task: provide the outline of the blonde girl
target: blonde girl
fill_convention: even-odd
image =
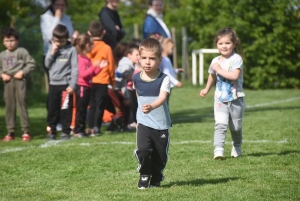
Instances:
[[[243,91],[243,60],[242,58],[243,54],[240,42],[234,30],[230,28],[225,28],[218,31],[215,38],[216,45],[221,55],[213,59],[208,71],[209,75],[206,86],[203,90],[200,91],[200,96],[204,98],[211,88],[215,81],[216,83],[216,89],[214,99],[214,114],[215,120],[214,143],[214,159],[224,159],[224,147],[226,134],[228,126],[231,132],[232,144],[231,157],[239,157],[242,153],[241,144],[242,146],[242,122],[244,111],[244,97],[245,95]]]

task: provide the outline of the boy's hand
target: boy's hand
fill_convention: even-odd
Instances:
[[[180,82],[179,81],[176,85],[176,87],[181,88],[182,87],[182,83]]]
[[[11,77],[11,76],[4,73],[0,75],[2,76],[1,77],[4,82],[6,82],[10,81]]]
[[[69,87],[67,87],[66,90],[68,93],[68,94],[72,94],[74,92],[73,88]]]
[[[56,52],[58,48],[58,45],[53,41],[51,41],[52,45],[51,55],[54,55]]]
[[[177,71],[180,72],[184,72],[184,69],[182,68],[177,68]]]
[[[203,99],[205,97],[208,92],[208,90],[206,88],[200,91],[200,95]]]
[[[18,71],[14,76],[15,79],[17,79],[21,80],[24,76],[24,72],[21,70],[22,71]]]
[[[149,104],[144,104],[142,107],[142,112],[146,114],[150,113],[153,109],[153,107]]]

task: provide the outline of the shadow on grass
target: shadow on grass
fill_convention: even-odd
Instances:
[[[199,186],[209,184],[213,184],[226,183],[234,180],[238,180],[240,178],[236,177],[227,177],[229,178],[212,179],[208,180],[204,179],[199,179],[187,181],[169,182],[171,183],[164,185],[161,186],[164,188],[169,188],[175,186],[185,186],[189,185],[194,186]]]
[[[300,154],[300,151],[292,150],[287,150],[289,151],[284,151],[279,153],[265,152],[266,153],[262,152],[255,153],[244,155],[242,156],[248,156],[261,157],[265,156],[274,155],[283,156],[293,154]]]
[[[183,110],[175,112],[174,111],[173,113],[171,109],[171,115],[172,122],[173,124],[180,123],[197,123],[205,121],[204,119],[208,118],[208,117],[212,119],[213,121],[213,108],[211,107],[206,107],[208,108],[195,109]]]

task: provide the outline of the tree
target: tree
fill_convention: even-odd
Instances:
[[[216,31],[225,27],[232,27],[237,33],[241,40],[245,55],[244,66],[245,86],[251,88],[300,88],[300,52],[300,48],[298,44],[300,37],[299,31],[300,31],[299,21],[300,17],[299,6],[299,0],[270,0],[266,1],[256,0],[229,0],[225,1],[203,0],[189,0],[185,1],[180,1],[180,6],[176,9],[168,16],[170,24],[176,22],[177,26],[183,25],[187,26],[190,38],[190,49],[211,48],[215,47],[213,41]],[[186,7],[185,10],[180,8]]]

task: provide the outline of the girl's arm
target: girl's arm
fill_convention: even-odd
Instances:
[[[222,69],[220,65],[216,62],[212,65],[212,67],[216,73],[222,76],[222,77],[227,79],[230,80],[234,81],[238,79],[241,71],[240,68],[236,68],[235,70],[231,71],[226,71]]]
[[[200,96],[204,98],[206,95],[208,93],[215,82],[216,80],[216,75],[214,74],[209,74],[206,86],[203,90],[200,91]]]

